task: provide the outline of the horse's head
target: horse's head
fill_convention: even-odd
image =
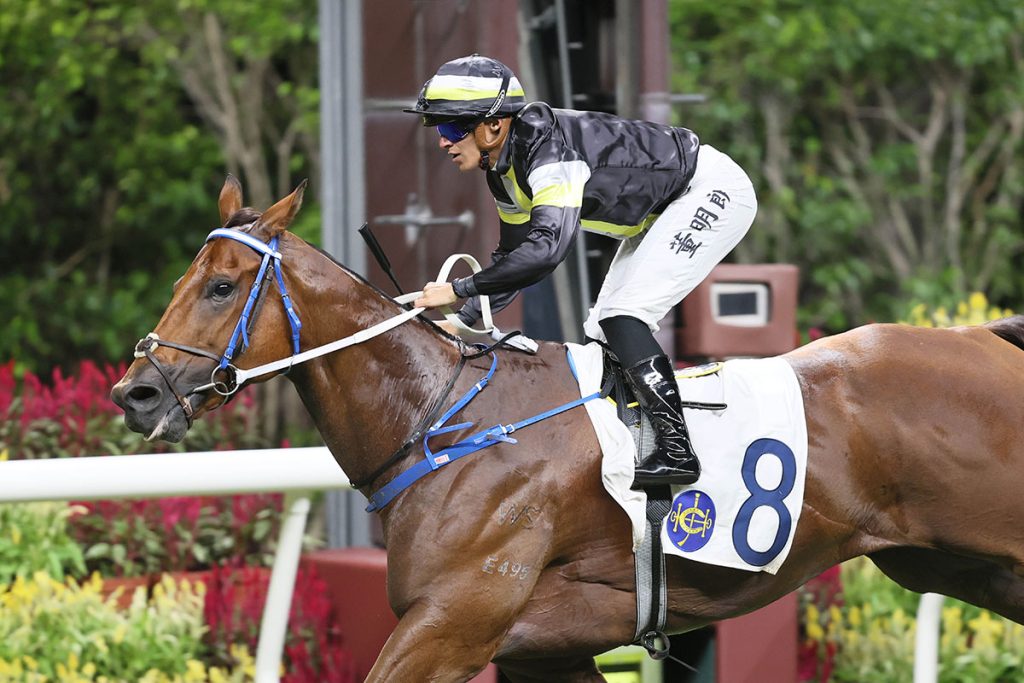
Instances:
[[[182,278],[175,284],[172,298],[154,331],[136,346],[135,360],[111,392],[111,399],[125,411],[126,426],[152,440],[181,441],[195,417],[224,403],[237,388],[233,362],[244,354],[245,365],[249,368],[292,355],[293,336],[297,341],[298,319],[289,317],[279,292],[281,256],[304,242],[285,232],[300,208],[305,184],[261,214],[242,205],[241,185],[229,175],[220,193],[219,206],[223,229],[214,231]]]

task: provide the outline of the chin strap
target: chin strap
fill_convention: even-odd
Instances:
[[[480,159],[478,163],[479,168],[484,171],[490,171],[490,158],[489,151],[483,149],[480,153]]]

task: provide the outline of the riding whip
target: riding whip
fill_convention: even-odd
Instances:
[[[400,295],[404,292],[397,279],[388,258],[385,254],[382,247],[373,234],[368,224],[364,223],[358,231],[363,238],[371,252],[384,272],[394,284]]]

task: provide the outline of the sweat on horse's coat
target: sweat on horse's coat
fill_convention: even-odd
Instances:
[[[888,575],[912,590],[945,593],[1024,623],[1024,579],[1015,572],[1024,562],[1024,439],[1024,318],[1018,316],[985,326],[936,329],[873,324],[809,344],[781,357],[799,380],[807,420],[808,452],[804,502],[790,554],[776,575],[717,567],[673,556],[666,559],[669,586],[667,632],[677,633],[757,609],[839,562],[860,555],[869,555]],[[520,432],[517,444],[499,444],[483,457],[466,458],[421,480],[380,513],[388,554],[388,598],[400,620],[367,681],[466,681],[493,659],[512,682],[601,681],[592,656],[632,640],[637,617],[630,523],[602,488],[600,448],[589,420],[577,409]],[[364,479],[400,447],[443,391],[460,356],[459,343],[419,317],[383,335],[295,368],[288,374],[331,451],[352,481]],[[302,348],[315,347],[374,325],[401,310],[390,298],[286,230],[302,202],[299,190],[264,212],[250,232],[265,242],[278,235],[288,290],[303,321]],[[205,244],[185,274],[154,331],[161,337],[219,354],[223,350],[260,264],[257,253],[235,241],[219,240]],[[560,344],[544,343],[535,356],[501,352],[503,369],[464,413],[466,421],[492,425],[497,417],[570,401],[579,394]],[[111,393],[131,429],[149,434],[162,422],[161,438],[180,441],[189,425],[182,408],[149,358],[135,359]],[[239,367],[254,367],[291,354],[290,328],[282,307],[268,300],[252,323],[249,348],[235,358]],[[205,385],[216,361],[160,345],[153,353],[180,388]],[[223,226],[242,208],[240,185],[230,177],[218,201]],[[190,398],[197,420],[225,400],[209,390]],[[485,366],[471,360],[452,392],[462,394]],[[410,464],[403,459],[382,475],[389,479]]]

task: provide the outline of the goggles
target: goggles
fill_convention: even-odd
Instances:
[[[437,130],[440,136],[454,143],[457,143],[472,133],[479,121],[471,122],[454,122],[438,123]]]

